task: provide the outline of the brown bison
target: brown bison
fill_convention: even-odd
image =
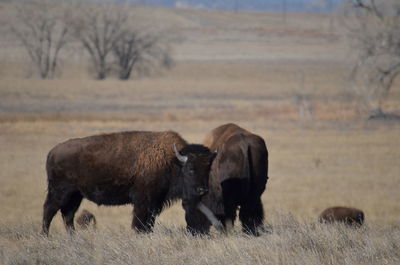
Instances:
[[[81,213],[76,220],[76,222],[82,230],[83,229],[87,229],[91,224],[95,229],[97,224],[95,216],[90,212],[88,210],[84,209]]]
[[[83,138],[72,139],[57,145],[49,152],[47,159],[46,166],[48,181],[48,191],[44,206],[42,229],[44,234],[48,234],[51,221],[57,211],[61,210],[66,229],[70,232],[74,231],[74,216],[83,198],[90,200],[99,205],[119,205],[134,204],[132,227],[140,232],[151,232],[154,225],[155,218],[164,208],[177,199],[182,198],[182,204],[186,212],[187,225],[189,230],[196,217],[189,214],[197,207],[210,217],[210,211],[204,210],[206,207],[200,203],[201,197],[208,192],[208,179],[211,163],[216,155],[203,145],[189,144],[174,131],[160,132],[151,132],[131,131],[91,136]]]
[[[236,218],[236,212],[240,206],[239,217],[242,224],[242,230],[246,233],[254,235],[258,235],[258,228],[263,224],[264,214],[261,196],[265,189],[268,178],[268,153],[266,145],[262,138],[234,124],[229,123],[216,128],[209,133],[205,138],[204,145],[209,147],[212,151],[218,149],[218,153],[212,165],[210,174],[209,185],[209,193],[202,198],[202,202],[215,213],[226,229],[232,227]],[[204,233],[208,233],[210,226],[210,222],[198,213],[197,222],[195,225],[197,232]]]
[[[330,207],[332,208],[328,208],[321,213],[319,217],[319,221],[322,223],[326,223],[341,222],[348,225],[353,226],[360,226],[363,224],[364,220],[364,212],[358,209],[345,207]]]

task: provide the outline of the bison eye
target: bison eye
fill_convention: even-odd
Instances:
[[[204,194],[208,193],[208,188],[204,187],[199,187],[196,189],[199,195],[206,195]]]

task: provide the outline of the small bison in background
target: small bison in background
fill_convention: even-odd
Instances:
[[[265,141],[261,137],[246,130],[234,124],[230,123],[218,127],[212,130],[206,137],[203,144],[213,150],[218,150],[218,153],[211,167],[209,185],[209,193],[202,198],[202,202],[213,212],[222,223],[228,232],[233,227],[237,214],[239,209],[239,218],[242,224],[242,231],[255,236],[259,235],[258,229],[263,225],[264,213],[261,196],[266,187],[268,176],[268,153]],[[198,215],[197,232],[204,233],[208,233],[211,225],[209,221],[199,214]]]
[[[74,216],[84,198],[94,202],[99,205],[121,205],[130,204],[134,205],[132,227],[139,232],[151,232],[154,225],[156,216],[167,206],[178,199],[182,199],[182,203],[188,228],[196,221],[190,213],[199,208],[208,218],[211,212],[199,201],[208,191],[209,172],[215,155],[205,146],[194,144],[189,144],[177,133],[172,131],[160,132],[131,131],[98,135],[68,140],[55,146],[48,154],[46,164],[48,190],[43,209],[42,231],[47,236],[53,216],[60,210],[67,231],[72,232],[74,228]]]
[[[81,213],[76,220],[76,222],[79,226],[82,229],[86,229],[90,227],[88,226],[92,226],[95,230],[97,224],[95,216],[90,212],[88,210],[84,209]]]
[[[355,226],[357,227],[361,226],[364,222],[364,215],[363,211],[360,210],[355,208],[341,207],[332,207],[325,210],[321,213],[319,217],[319,221],[322,223],[329,223],[340,222],[351,226]]]

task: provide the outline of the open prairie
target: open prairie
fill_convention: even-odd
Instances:
[[[113,77],[103,81],[92,80],[87,73],[86,57],[64,54],[62,77],[52,80],[41,80],[34,76],[23,49],[15,45],[12,38],[1,37],[0,60],[0,263],[9,264],[318,264],[399,264],[400,257],[400,123],[395,121],[370,121],[365,119],[347,82],[351,53],[347,48],[345,34],[338,20],[321,14],[289,14],[284,23],[281,14],[268,12],[237,12],[151,8],[143,8],[140,13],[167,27],[175,37],[174,52],[175,66],[156,75],[122,82]],[[188,236],[184,231],[185,222],[180,202],[164,211],[158,220],[153,234],[139,235],[130,230],[132,206],[100,207],[85,200],[80,207],[90,210],[97,217],[97,231],[80,231],[72,238],[65,233],[59,213],[53,220],[48,239],[40,235],[42,207],[46,191],[45,163],[47,152],[56,144],[68,139],[107,132],[133,130],[175,130],[190,142],[199,143],[210,130],[226,122],[234,122],[263,137],[269,149],[269,182],[262,198],[269,232],[255,238],[244,236],[238,228],[234,235],[222,236],[215,232],[206,238]],[[363,209],[367,220],[364,228],[355,230],[339,225],[328,227],[314,223],[319,213],[334,204]],[[396,83],[385,104],[385,111],[400,113],[400,85]]]

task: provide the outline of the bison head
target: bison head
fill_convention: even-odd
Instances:
[[[211,152],[208,148],[201,145],[188,145],[179,152],[174,145],[174,151],[177,158],[181,164],[181,177],[183,178],[182,197],[182,203],[185,210],[186,219],[189,231],[192,223],[196,222],[197,217],[193,213],[197,212],[197,208],[214,224],[216,219],[210,210],[204,210],[205,205],[200,202],[203,196],[208,193],[209,174],[212,162],[216,156],[216,152]]]
[[[174,144],[174,151],[177,158],[181,164],[181,175],[183,178],[183,189],[182,198],[185,203],[193,203],[197,204],[200,200],[208,191],[209,174],[212,162],[215,157],[215,153],[212,153],[208,148],[201,145],[188,145],[179,152]]]

